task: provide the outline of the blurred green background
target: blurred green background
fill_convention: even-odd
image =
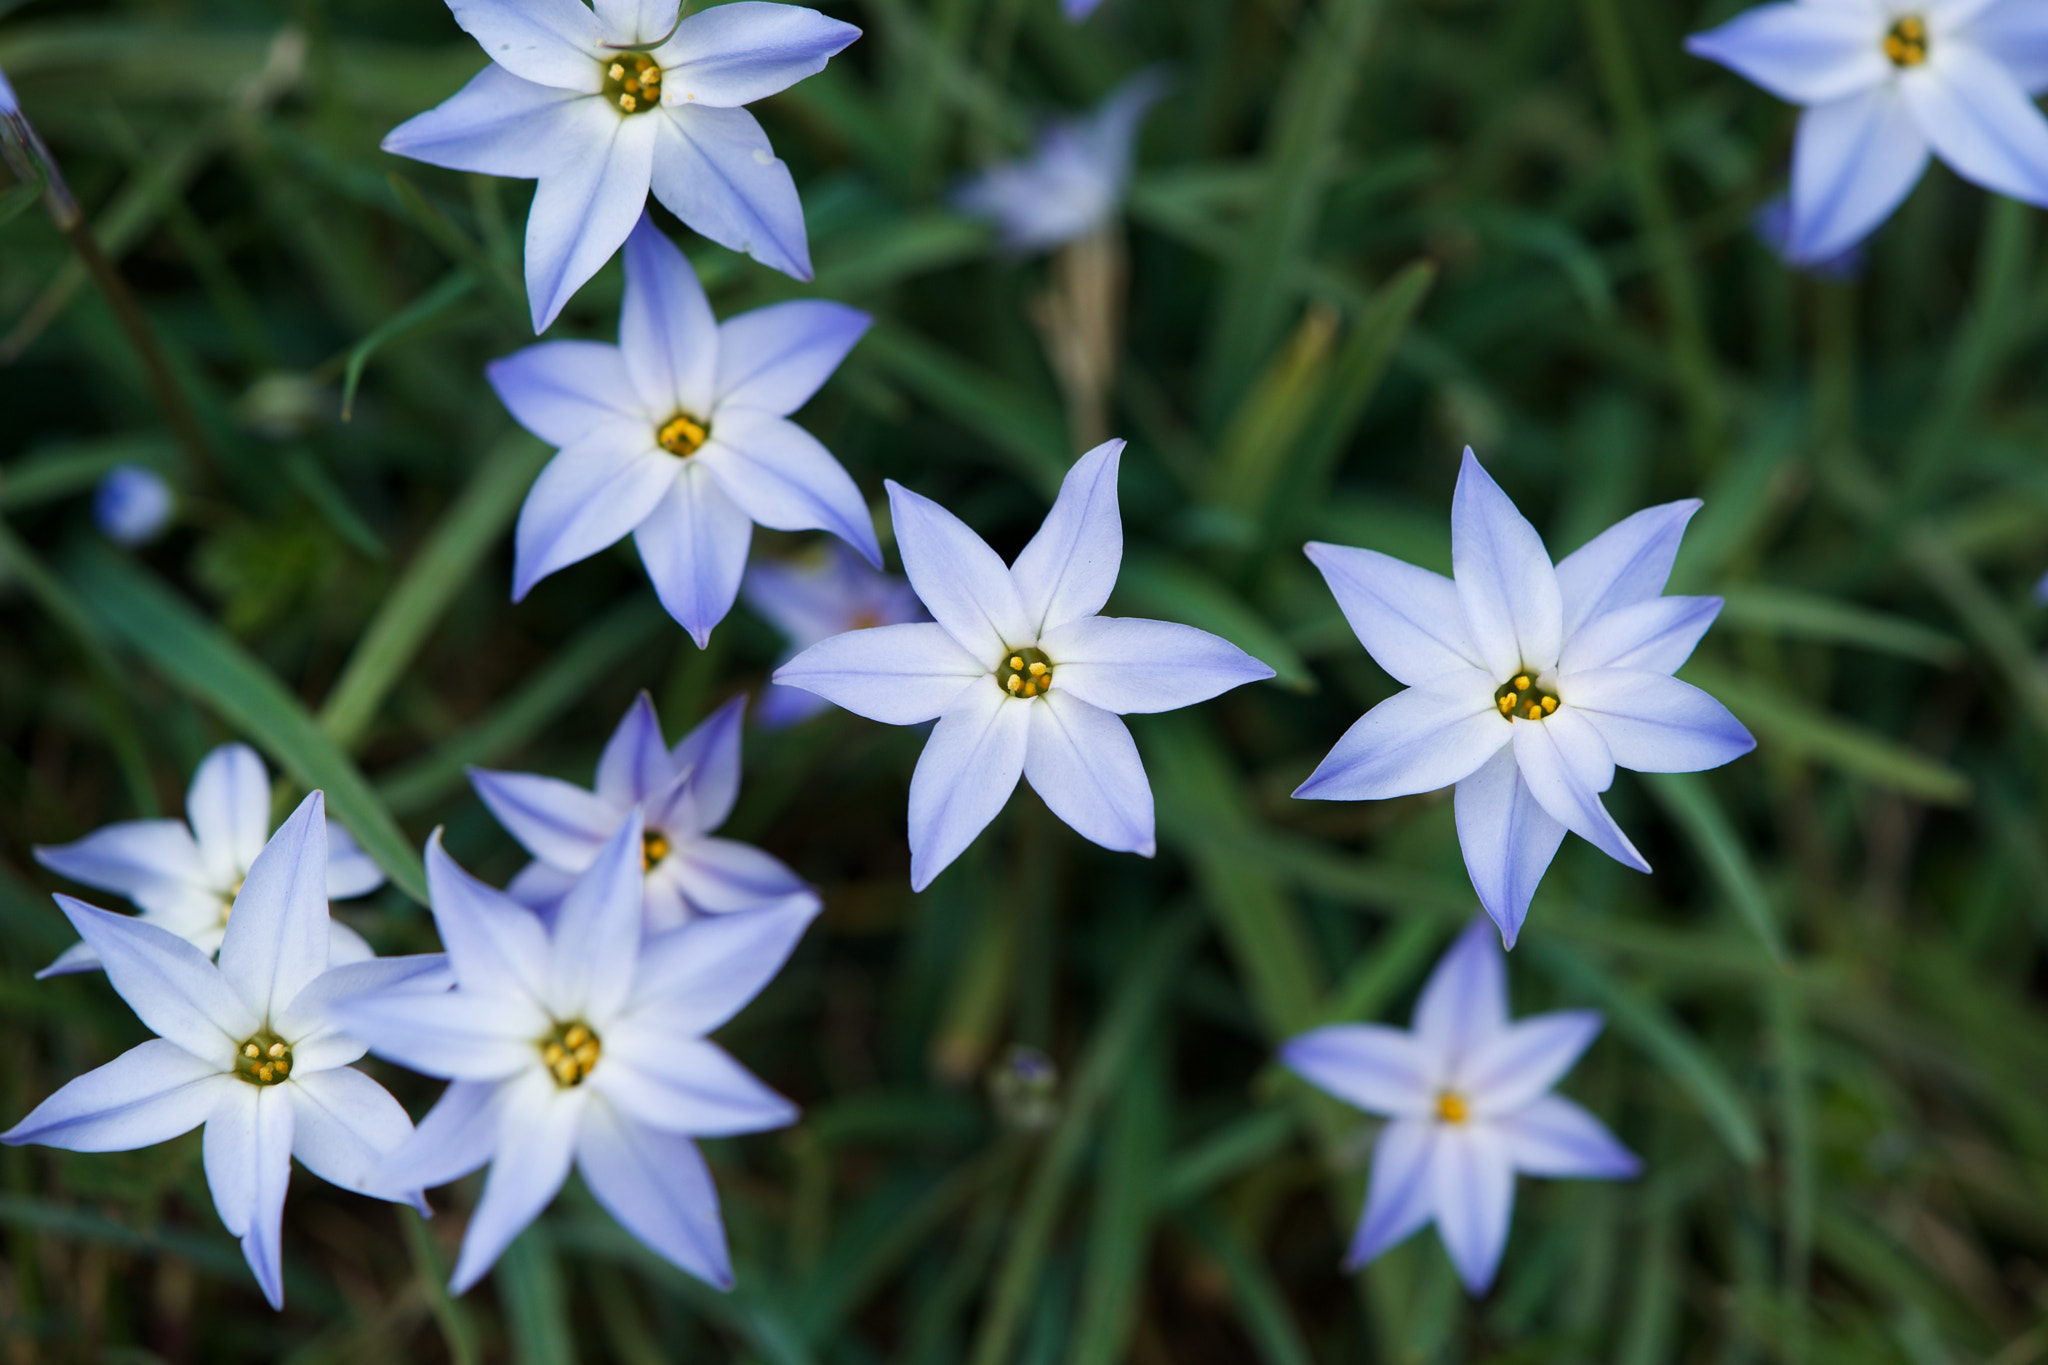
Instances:
[[[0,1352],[11,1361],[1020,1362],[1951,1362],[2048,1358],[2047,676],[2030,586],[2048,563],[2048,283],[2038,215],[1933,171],[1875,243],[1860,284],[1793,276],[1748,234],[1752,209],[1782,185],[1793,113],[1678,45],[1739,7],[1598,0],[1115,0],[1077,29],[1047,0],[843,0],[822,7],[866,31],[825,73],[755,107],[802,189],[818,271],[810,289],[685,235],[720,313],[811,293],[871,309],[877,327],[802,416],[878,504],[885,475],[939,499],[1013,554],[1079,449],[1040,327],[1061,277],[942,207],[946,185],[1147,63],[1170,63],[1176,90],[1148,122],[1128,209],[1128,321],[1107,420],[1132,442],[1122,487],[1129,551],[1114,611],[1187,620],[1233,637],[1280,674],[1192,711],[1132,721],[1158,795],[1161,855],[1149,862],[1087,846],[1025,792],[929,894],[908,893],[904,790],[921,737],[837,713],[785,733],[750,732],[734,836],[761,842],[821,887],[827,908],[789,969],[721,1038],[805,1112],[791,1131],[710,1144],[741,1283],[723,1297],[654,1261],[572,1186],[478,1290],[451,1304],[441,1287],[477,1178],[440,1194],[434,1222],[298,1177],[286,1211],[287,1310],[268,1312],[206,1196],[197,1136],[134,1154],[0,1153]],[[510,521],[544,455],[482,383],[481,364],[531,341],[517,264],[527,189],[386,157],[377,140],[480,69],[481,52],[432,0],[0,0],[0,60],[161,338],[204,431],[203,461],[179,448],[117,323],[31,195],[0,206],[0,1089],[5,1121],[144,1034],[100,976],[29,979],[70,937],[27,850],[126,817],[179,812],[189,771],[211,744],[245,737],[300,791],[314,785],[401,883],[344,914],[386,952],[431,949],[416,852],[437,823],[462,862],[501,883],[522,858],[465,787],[468,762],[588,778],[604,736],[643,686],[674,736],[770,669],[782,642],[742,606],[699,653],[662,613],[624,545],[508,604]],[[1350,806],[1287,799],[1355,715],[1390,692],[1299,550],[1309,537],[1369,546],[1448,570],[1448,496],[1468,441],[1561,554],[1642,504],[1703,496],[1672,588],[1726,594],[1728,609],[1685,675],[1723,698],[1759,737],[1757,754],[1706,776],[1620,777],[1609,802],[1658,871],[1645,879],[1569,839],[1509,963],[1517,1009],[1598,1006],[1610,1027],[1566,1085],[1648,1160],[1630,1186],[1524,1182],[1499,1287],[1468,1303],[1431,1232],[1350,1278],[1340,1270],[1374,1127],[1275,1069],[1275,1041],[1328,1019],[1404,1019],[1425,969],[1475,907],[1442,797]],[[182,493],[177,528],[139,555],[111,549],[91,527],[91,485],[124,460],[159,467]],[[610,337],[621,285],[616,261],[574,301],[553,335]],[[1049,1108],[985,1083],[1020,1043],[1058,1066]],[[435,1087],[380,1069],[417,1115]]]

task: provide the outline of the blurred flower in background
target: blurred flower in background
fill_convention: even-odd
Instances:
[[[253,859],[224,935],[217,965],[191,944],[144,920],[110,913],[60,894],[56,901],[105,967],[111,984],[157,1037],[65,1085],[3,1136],[8,1145],[35,1143],[87,1152],[128,1150],[163,1143],[204,1123],[204,1172],[222,1221],[236,1238],[271,1307],[283,1307],[281,1219],[293,1158],[319,1178],[360,1193],[426,1206],[417,1187],[387,1194],[375,1177],[382,1158],[413,1131],[404,1109],[379,1084],[351,1066],[367,1049],[338,1026],[333,1009],[346,995],[371,990],[433,995],[446,989],[445,961],[438,954],[332,964],[324,798],[315,790]]]
[[[755,522],[783,531],[824,529],[846,541],[879,569],[882,558],[867,505],[854,481],[816,438],[787,419],[826,381],[871,323],[869,315],[841,304],[807,299],[776,304],[717,322],[688,258],[643,215],[626,246],[626,281],[617,347],[586,341],[544,342],[489,364],[486,375],[513,416],[536,435],[562,449],[535,480],[516,528],[513,600],[523,600],[539,580],[631,534],[663,605],[702,648],[737,597]]]
[[[168,483],[152,469],[130,464],[113,468],[101,479],[94,493],[93,512],[96,525],[105,536],[123,546],[139,546],[156,538],[169,523],[174,509],[174,498]]]
[[[803,281],[812,275],[802,210],[792,177],[753,116],[741,108],[821,71],[861,30],[802,7],[754,2],[716,7],[679,19],[675,0],[601,0],[594,12],[576,0],[449,0],[457,22],[477,40],[494,62],[447,102],[394,128],[383,141],[385,151],[452,169],[538,180],[526,232],[525,274],[535,333],[544,331],[578,288],[612,257],[642,214],[649,191],[693,231]]]
[[[450,1288],[466,1292],[553,1198],[575,1165],[594,1199],[645,1245],[684,1271],[723,1289],[735,1283],[715,1186],[695,1139],[783,1128],[798,1112],[704,1035],[729,1020],[776,975],[819,908],[816,901],[712,919],[655,937],[643,934],[640,888],[643,828],[637,811],[616,831],[547,921],[457,867],[433,837],[426,858],[433,915],[448,952],[456,988],[438,996],[396,991],[356,997],[346,1003],[346,1017],[378,1055],[451,1083],[413,1135],[381,1168],[386,1188],[436,1187],[491,1163],[481,1199],[467,1224]]]
[[[1859,278],[1868,266],[1868,252],[1860,242],[1831,257],[1803,264],[1790,258],[1789,249],[1792,211],[1789,193],[1770,197],[1757,208],[1751,219],[1752,230],[1760,241],[1787,263],[1819,279],[1837,283],[1847,282]]]
[[[209,956],[220,949],[238,893],[270,836],[271,783],[259,756],[245,744],[228,744],[210,751],[197,767],[186,796],[186,820],[151,819],[117,822],[66,845],[34,847],[33,856],[44,866],[75,881],[124,896],[139,908],[142,920],[182,938]],[[329,898],[346,899],[366,895],[383,884],[384,874],[340,824],[329,822],[323,847]],[[89,942],[79,942],[37,974],[38,978],[95,968],[101,963]],[[329,918],[336,962],[369,958],[373,951],[353,929]]]
[[[1062,0],[1063,11],[1069,21],[1078,23],[1089,17],[1101,4],[1103,0]]]
[[[1788,261],[1801,266],[1831,260],[1859,242],[1887,218],[1920,179],[1930,155],[1937,155],[1965,180],[2031,204],[2048,207],[2048,121],[2030,98],[2048,87],[2048,8],[2038,0],[1931,0],[1915,7],[1883,0],[1796,0],[1757,7],[1687,42],[1688,51],[1728,67],[1780,98],[1805,107],[1794,143]]]
[[[711,836],[731,812],[739,788],[741,729],[746,697],[734,697],[672,748],[666,747],[651,699],[643,691],[616,728],[599,759],[594,792],[545,775],[471,769],[471,781],[481,800],[535,859],[507,886],[508,895],[548,917],[621,826],[637,821],[645,830],[642,852],[645,918],[649,933],[674,929],[700,916],[788,906],[819,907],[817,895],[789,867],[753,846]]]
[[[782,632],[791,646],[781,663],[814,644],[843,632],[930,619],[907,581],[870,567],[838,541],[826,542],[800,558],[779,561],[757,560],[749,567],[741,588],[745,602]],[[757,723],[772,727],[794,724],[829,708],[829,702],[807,691],[770,682],[764,690],[755,713]]]
[[[1503,955],[1485,918],[1475,918],[1440,961],[1422,990],[1408,1032],[1377,1024],[1338,1024],[1310,1031],[1281,1045],[1280,1060],[1303,1078],[1342,1101],[1389,1119],[1376,1141],[1367,1201],[1344,1265],[1355,1271],[1433,1221],[1462,1282],[1474,1297],[1486,1293],[1498,1269],[1512,1218],[1515,1176],[1624,1180],[1640,1174],[1641,1164],[1593,1115],[1571,1100],[1549,1093],[1598,1035],[1603,1021],[1594,1010],[1559,1011],[1510,1022]]]

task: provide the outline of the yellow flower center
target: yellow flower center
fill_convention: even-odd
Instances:
[[[623,54],[604,63],[602,94],[606,101],[627,115],[651,110],[661,103],[662,68],[644,53]]]
[[[278,1084],[288,1080],[292,1059],[291,1047],[277,1035],[266,1028],[244,1041],[237,1050],[235,1072],[238,1078],[255,1085],[264,1086]]]
[[[996,683],[1012,696],[1029,700],[1052,690],[1053,666],[1045,654],[1035,647],[1011,650],[995,672]]]
[[[602,1049],[598,1036],[582,1021],[573,1021],[566,1024],[559,1023],[538,1045],[544,1062],[559,1086],[565,1088],[581,1084],[592,1072],[600,1059]]]
[[[1496,706],[1504,718],[1515,719],[1542,720],[1557,710],[1559,703],[1555,695],[1538,687],[1534,673],[1525,671],[1517,674],[1496,691]]]
[[[679,412],[657,431],[657,441],[662,448],[680,457],[687,457],[695,453],[708,440],[709,426],[687,413]]]
[[[649,829],[643,833],[642,850],[642,858],[643,872],[650,870],[666,858],[671,850],[671,843],[661,831]]]
[[[1895,66],[1903,69],[1919,66],[1927,61],[1928,49],[1927,29],[1924,20],[1918,16],[1904,16],[1895,21],[1887,31],[1883,43],[1884,53]]]
[[[1451,1124],[1463,1124],[1470,1116],[1470,1109],[1466,1098],[1453,1091],[1447,1090],[1440,1092],[1437,1101],[1437,1112],[1441,1121]]]

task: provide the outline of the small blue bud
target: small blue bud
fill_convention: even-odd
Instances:
[[[111,470],[99,483],[94,499],[94,518],[101,532],[115,542],[129,546],[140,546],[159,535],[170,520],[174,501],[171,489],[161,476],[151,470],[136,465],[122,465]]]

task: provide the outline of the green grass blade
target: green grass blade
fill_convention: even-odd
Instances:
[[[1773,961],[1783,966],[1787,957],[1773,910],[1745,846],[1706,778],[1700,773],[1644,774],[1653,796],[1690,837],[1698,854],[1736,910],[1756,934]]]
[[[515,1365],[575,1365],[577,1358],[569,1317],[567,1288],[560,1261],[544,1223],[536,1222],[528,1226],[506,1249],[492,1272],[505,1313]]]

